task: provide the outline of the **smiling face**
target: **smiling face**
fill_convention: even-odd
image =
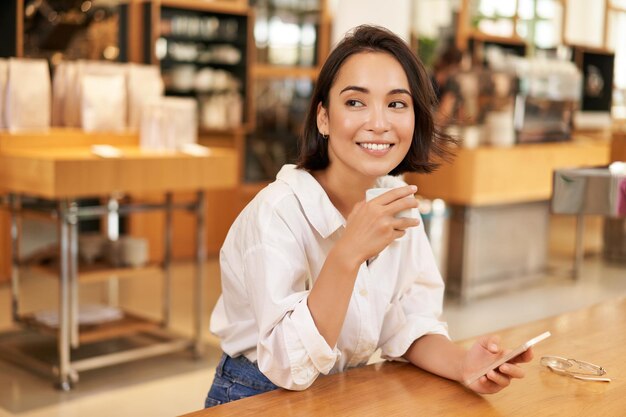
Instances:
[[[411,145],[415,124],[413,102],[407,77],[400,63],[392,55],[382,52],[365,52],[350,56],[343,64],[329,92],[328,108],[318,105],[317,124],[319,132],[328,136],[328,155],[330,163],[327,170],[335,175],[358,177],[372,182],[378,177],[387,174],[399,164],[406,155]]]

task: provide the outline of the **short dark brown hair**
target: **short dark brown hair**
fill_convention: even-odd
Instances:
[[[329,164],[327,140],[323,138],[317,127],[317,110],[319,102],[327,110],[329,103],[329,92],[344,62],[352,55],[367,52],[383,52],[393,56],[401,65],[407,77],[413,102],[415,121],[412,143],[406,157],[388,174],[397,175],[407,172],[426,173],[433,172],[440,164],[434,161],[451,160],[453,154],[449,145],[456,143],[455,139],[442,133],[434,122],[433,112],[437,102],[436,96],[429,76],[422,63],[403,40],[385,28],[367,25],[357,27],[340,42],[336,46],[330,54],[322,67],[315,86],[299,145],[299,155],[297,167],[311,171],[326,169]]]

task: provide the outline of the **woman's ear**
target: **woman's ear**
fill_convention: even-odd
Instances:
[[[328,114],[327,109],[323,106],[321,102],[317,105],[317,126],[318,130],[322,135],[327,136],[329,135],[329,131]]]

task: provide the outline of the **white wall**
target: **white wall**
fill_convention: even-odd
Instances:
[[[413,8],[412,29],[417,36],[423,36],[431,38],[435,38],[440,35],[439,28],[451,25],[452,17],[454,10],[456,10],[456,1],[452,0],[413,0]]]
[[[361,23],[374,22],[380,19],[388,19],[390,14],[397,16],[390,18],[394,21],[388,24],[394,25],[394,31],[407,40],[412,30],[416,35],[431,37],[439,37],[439,27],[450,25],[453,12],[459,7],[459,0],[389,0],[385,1],[381,0],[373,1],[327,0],[329,9],[332,16],[336,16],[340,13],[341,17],[346,23],[341,22],[342,28],[333,32],[333,44],[345,34],[347,25],[355,26]],[[399,31],[408,33],[406,38]],[[401,29],[396,27],[396,23],[401,25]],[[350,9],[350,4],[354,4],[354,8]],[[403,28],[408,24],[408,29]],[[406,17],[409,19],[407,24]],[[377,23],[385,26],[385,24]]]
[[[605,2],[596,0],[568,0],[567,7],[565,42],[569,44],[575,44],[594,47],[603,47],[603,41]]]
[[[377,0],[337,0],[331,4],[331,11],[334,15],[331,40],[333,46],[342,39],[346,32],[356,26],[363,24],[373,24],[383,26],[395,33],[407,42],[410,40],[411,22],[411,0],[389,0],[385,1]]]

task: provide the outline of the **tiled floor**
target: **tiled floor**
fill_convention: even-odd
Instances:
[[[207,349],[206,358],[195,361],[187,354],[181,353],[83,373],[79,383],[73,391],[65,393],[53,389],[49,381],[0,360],[0,416],[38,417],[59,416],[67,417],[82,416],[173,416],[200,409],[212,377],[213,369],[219,356],[216,340],[207,334],[205,338]],[[608,265],[596,258],[585,261],[581,280],[574,281],[567,277],[568,262],[552,262],[551,271],[540,284],[524,289],[481,299],[462,305],[452,301],[446,301],[445,314],[453,340],[459,340],[600,302],[626,293],[626,265]],[[159,312],[160,280],[151,278],[139,278],[122,282],[120,302],[124,307],[157,316]],[[192,266],[186,264],[176,265],[174,279],[172,326],[182,332],[191,332],[189,305],[191,297]],[[23,281],[24,310],[49,307],[55,304],[56,289],[54,280],[30,276]],[[9,315],[10,297],[9,286],[0,286],[0,328],[9,330],[11,326]],[[207,318],[219,289],[215,281],[218,264],[213,260],[208,263],[208,293],[212,294],[204,313]],[[104,291],[100,284],[89,284],[81,288],[81,300],[86,301],[99,301]]]

